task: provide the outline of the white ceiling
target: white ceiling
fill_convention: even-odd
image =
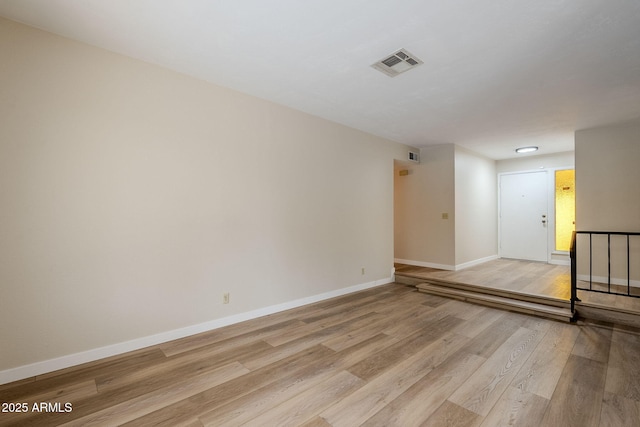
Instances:
[[[216,0],[0,0],[0,15],[71,38],[172,69],[387,138],[418,147],[452,142],[495,159],[514,157],[516,146],[539,145],[541,154],[573,150],[573,131],[640,117],[640,0]],[[423,65],[391,79],[369,65],[403,47],[424,61]]]

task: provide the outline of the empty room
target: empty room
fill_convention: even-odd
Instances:
[[[398,1],[0,0],[0,426],[241,426],[638,426],[640,409],[640,2],[634,0],[532,1],[516,0]]]

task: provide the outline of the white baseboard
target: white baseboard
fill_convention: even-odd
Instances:
[[[471,261],[462,264],[458,264],[454,267],[456,271],[460,270],[477,265],[488,262],[493,260],[498,259],[498,255],[494,255]]]
[[[396,263],[405,264],[415,266],[432,268],[446,270],[455,270],[455,266],[451,265],[446,265],[426,262],[410,260],[400,259],[395,258],[394,261]]]
[[[64,356],[14,368],[0,371],[0,385],[74,366],[81,364],[98,360],[155,345],[253,319],[332,298],[379,286],[392,282],[393,278],[389,277],[336,290],[271,306],[266,307],[187,327],[164,332],[157,334]]]
[[[568,252],[562,251],[554,251],[550,254],[548,263],[554,265],[569,265],[571,264],[571,260]]]
[[[467,262],[462,264],[454,265],[448,265],[419,261],[410,260],[402,259],[394,259],[394,262],[409,265],[423,267],[433,268],[438,269],[455,271],[464,269],[473,266],[481,264],[493,260],[498,259],[498,255],[493,255],[491,256]]]
[[[611,278],[611,284],[618,285],[627,286],[627,278]],[[601,276],[593,276],[591,280],[595,283],[604,284],[608,283],[607,277]],[[580,274],[576,276],[578,280],[589,282],[589,275],[580,275]],[[640,280],[630,280],[630,287],[640,287]]]

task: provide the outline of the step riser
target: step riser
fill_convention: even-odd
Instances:
[[[578,317],[590,320],[610,322],[640,328],[640,314],[608,307],[603,307],[577,302],[576,307],[576,316],[572,316],[569,311],[571,302],[554,298],[543,297],[500,289],[490,288],[443,280],[420,277],[396,273],[396,282],[417,287],[419,291],[493,307],[559,320],[566,321],[574,317]],[[546,307],[560,308],[567,311],[567,315],[558,315],[543,310],[539,311],[516,305],[520,302],[540,305]],[[491,297],[497,297],[515,302],[512,303],[506,302],[486,301],[494,298]],[[420,289],[420,285],[425,285],[428,289]]]
[[[535,295],[525,294],[499,289],[487,288],[473,285],[469,285],[460,283],[443,281],[431,279],[417,278],[409,276],[396,275],[395,282],[417,287],[420,284],[428,284],[440,287],[447,290],[458,290],[467,292],[471,292],[475,294],[482,294],[507,298],[514,300],[562,308],[570,309],[570,302],[552,298],[540,297]]]
[[[557,315],[543,311],[528,308],[524,308],[514,304],[510,304],[507,302],[500,302],[488,301],[470,296],[464,296],[449,292],[440,292],[436,290],[427,290],[419,289],[420,292],[426,293],[459,300],[490,307],[512,311],[551,319],[565,322],[569,322],[572,317],[568,312],[566,315]]]

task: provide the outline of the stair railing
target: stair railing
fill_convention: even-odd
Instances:
[[[640,232],[615,232],[593,231],[573,231],[570,249],[571,269],[571,312],[575,314],[575,303],[581,301],[577,296],[578,290],[631,297],[640,298],[640,295],[635,295],[631,293],[631,273],[630,269],[631,253],[630,240],[631,236],[640,236]],[[611,291],[611,236],[626,236],[626,264],[627,268],[626,293]],[[607,235],[607,290],[602,290],[593,288],[593,235]],[[589,287],[578,287],[577,266],[577,238],[578,234],[589,235]]]

